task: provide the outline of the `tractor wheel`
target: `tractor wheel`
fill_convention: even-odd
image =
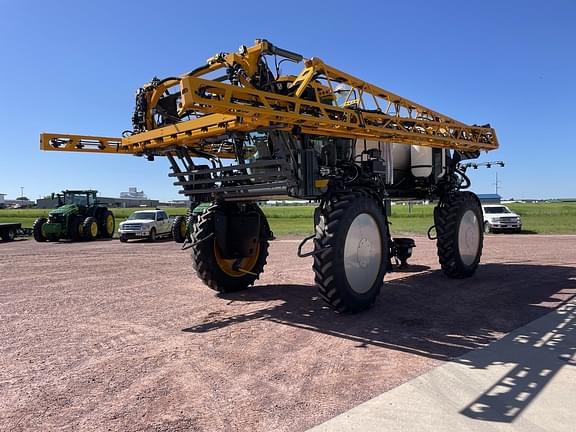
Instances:
[[[238,260],[223,258],[215,238],[215,217],[217,211],[223,211],[222,206],[217,204],[211,206],[203,213],[197,217],[192,229],[192,256],[193,266],[199,278],[210,288],[221,293],[233,292],[245,289],[255,282],[263,271],[268,254],[269,240],[272,234],[269,228],[266,218],[258,206],[254,204],[248,204],[251,210],[257,211],[260,215],[261,226],[259,241],[253,256],[249,256]]]
[[[112,238],[114,234],[115,228],[115,218],[113,214],[110,210],[105,210],[100,214],[99,221],[99,233],[102,238]]]
[[[83,222],[81,218],[82,217],[74,217],[70,223],[68,233],[68,238],[73,241],[81,241],[83,238]]]
[[[33,235],[34,239],[38,242],[43,242],[47,241],[47,239],[42,230],[43,225],[47,222],[47,218],[41,217],[35,220],[32,227],[33,231]]]
[[[84,220],[83,225],[83,236],[86,241],[95,240],[98,236],[98,226],[97,219],[93,217],[88,217]]]
[[[2,239],[7,242],[12,241],[15,239],[16,234],[16,230],[12,228],[6,230],[6,232],[1,235]]]
[[[185,216],[177,216],[174,221],[172,227],[172,237],[176,243],[184,243],[186,237],[187,225]]]
[[[463,278],[471,276],[478,266],[482,252],[483,244],[483,224],[482,211],[478,198],[472,192],[457,192],[450,195],[448,199],[435,208],[434,214],[437,237],[437,252],[442,269],[446,275],[452,278]]]
[[[347,193],[333,196],[321,209],[314,242],[314,263],[315,281],[319,289],[320,295],[332,308],[339,312],[355,312],[368,308],[373,304],[381,289],[389,260],[389,243],[388,228],[384,210],[377,201],[361,193]]]

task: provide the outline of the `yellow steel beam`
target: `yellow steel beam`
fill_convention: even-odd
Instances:
[[[116,138],[82,135],[47,133],[42,133],[40,137],[40,146],[42,150],[54,151],[112,153],[142,155],[148,150],[160,154],[180,146],[195,150],[206,152],[218,157],[234,159],[235,155],[230,147],[219,144],[201,144],[202,139],[221,136],[230,130],[239,131],[251,131],[255,126],[249,121],[239,123],[236,116],[214,114],[187,121],[122,138]]]
[[[469,151],[480,150],[491,150],[498,147],[495,131],[490,128],[471,126],[435,115],[424,117],[412,117],[411,113],[402,117],[399,109],[393,115],[382,112],[368,112],[314,102],[295,97],[287,96],[191,77],[181,79],[182,99],[181,111],[193,110],[207,112],[233,115],[250,120],[255,127],[265,127],[279,125],[287,127],[299,126],[309,133],[319,135],[344,136],[361,139],[373,139],[393,142],[398,139],[417,145],[433,147],[450,148]],[[428,113],[435,113],[429,109]]]
[[[102,153],[111,153],[130,154],[130,151],[122,147],[122,138],[66,134],[46,133],[40,134],[40,147],[42,150],[55,151],[89,152]]]

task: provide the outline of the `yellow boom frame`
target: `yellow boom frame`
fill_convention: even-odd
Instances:
[[[169,154],[179,147],[222,158],[235,158],[233,148],[224,144],[208,144],[205,140],[236,132],[248,132],[270,128],[285,130],[297,129],[307,134],[382,141],[440,148],[451,148],[466,152],[497,149],[498,145],[495,130],[489,127],[470,126],[336,69],[315,58],[305,60],[303,70],[295,77],[280,77],[279,80],[291,81],[289,95],[256,89],[249,78],[255,75],[263,55],[270,54],[284,55],[296,61],[300,60],[296,54],[276,48],[266,40],[259,40],[250,48],[242,47],[238,53],[221,53],[209,59],[207,64],[181,77],[165,79],[147,93],[146,130],[121,138],[45,133],[41,134],[41,146],[42,150],[132,154],[136,155],[151,154],[160,155]],[[159,128],[154,121],[153,110],[167,90],[177,85],[181,95],[178,111],[180,115],[191,112],[201,116]],[[242,70],[236,85],[205,78],[208,74],[231,66]],[[338,96],[347,96],[338,104]],[[345,86],[344,94],[337,86]],[[310,98],[310,88],[315,96]]]

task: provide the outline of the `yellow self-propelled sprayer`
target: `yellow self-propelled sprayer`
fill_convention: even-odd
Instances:
[[[386,210],[390,199],[437,199],[434,218],[439,259],[444,272],[450,277],[460,278],[472,275],[478,266],[483,246],[482,214],[479,199],[471,192],[461,191],[471,184],[460,161],[475,158],[482,152],[499,148],[495,132],[489,125],[470,126],[338,70],[315,58],[305,59],[300,55],[277,47],[265,40],[257,40],[254,46],[231,53],[219,53],[199,67],[181,76],[154,80],[138,89],[131,130],[123,133],[121,138],[45,133],[40,136],[42,150],[132,154],[153,158],[166,155],[181,193],[190,198],[190,210],[184,226],[175,226],[175,239],[190,242],[194,266],[199,277],[212,289],[222,292],[241,290],[253,284],[264,268],[272,233],[257,202],[274,197],[291,197],[318,202],[315,217],[315,235],[304,240],[299,249],[299,256],[314,256],[315,279],[322,297],[337,311],[358,311],[373,304],[394,256],[404,264],[415,243],[410,239],[391,239]],[[298,75],[280,75],[279,65],[284,60],[304,65]],[[300,252],[305,241],[314,238],[314,249],[307,253]]]

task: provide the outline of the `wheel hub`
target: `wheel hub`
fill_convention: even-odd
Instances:
[[[479,221],[475,213],[471,210],[467,210],[462,217],[459,228],[458,235],[458,244],[462,262],[466,265],[471,265],[475,260],[477,256],[480,243],[480,226]]]
[[[348,283],[353,290],[360,294],[368,292],[376,280],[380,271],[382,264],[382,241],[379,228],[375,219],[370,215],[366,213],[360,213],[352,222],[346,235],[344,250],[344,262],[345,272]]]
[[[357,251],[357,257],[360,267],[365,268],[369,265],[370,261],[370,257],[372,253],[372,246],[370,242],[367,238],[362,238],[359,243]]]

